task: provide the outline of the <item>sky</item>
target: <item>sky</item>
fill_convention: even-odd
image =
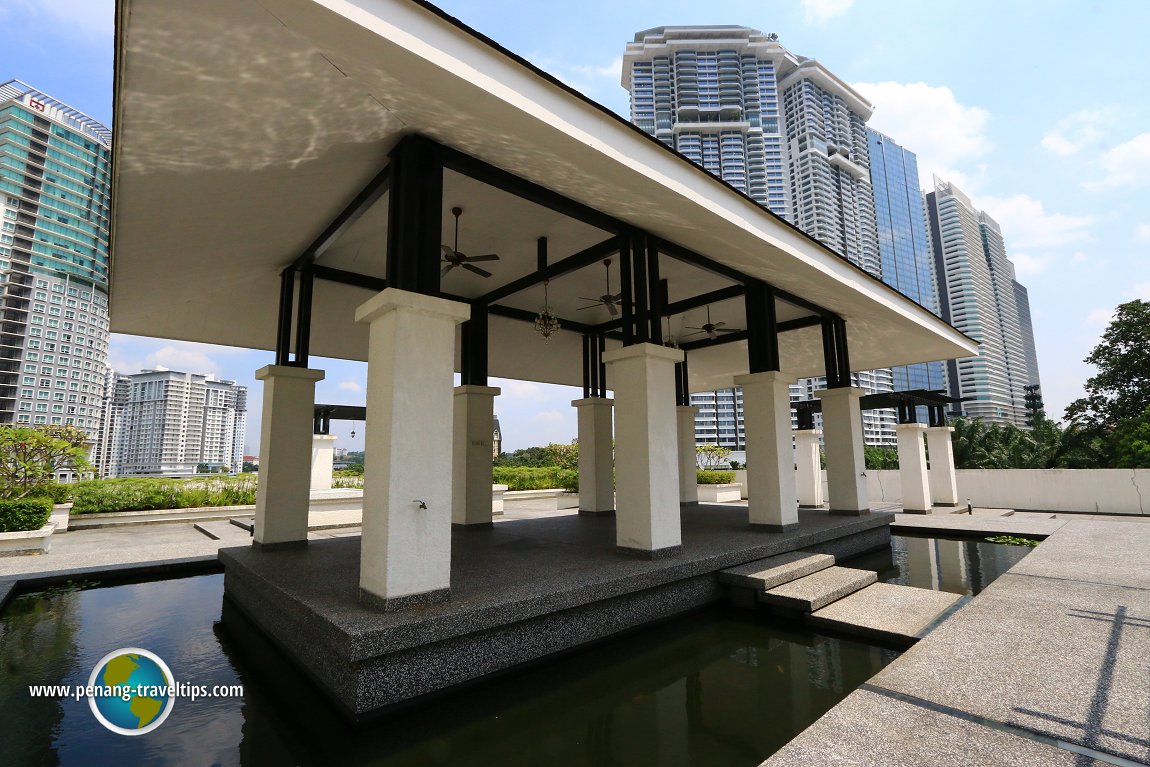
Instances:
[[[1117,305],[1138,298],[1150,300],[1150,101],[1143,97],[1150,56],[1143,34],[1150,25],[1150,4],[1140,0],[1051,0],[1029,2],[992,0],[940,3],[935,0],[713,0],[709,2],[588,0],[568,4],[501,0],[441,0],[444,10],[622,115],[628,115],[627,93],[620,84],[621,53],[637,31],[668,24],[739,24],[774,33],[791,52],[819,60],[876,105],[869,124],[918,154],[921,185],[930,189],[934,173],[956,184],[1000,224],[1020,281],[1029,289],[1043,393],[1049,415],[1059,418],[1093,371],[1082,361],[1098,341]],[[113,6],[112,0],[0,0],[0,80],[18,78],[111,125]],[[250,394],[248,453],[258,450],[261,389],[253,372],[272,361],[270,353],[114,334],[109,363],[126,374],[148,366],[210,373],[248,385]],[[504,390],[496,404],[507,450],[574,439],[577,424],[569,401],[581,395],[573,388],[493,379]],[[364,404],[365,364],[312,358],[328,375],[317,387],[317,402]],[[340,447],[362,449],[363,424],[332,424]]]

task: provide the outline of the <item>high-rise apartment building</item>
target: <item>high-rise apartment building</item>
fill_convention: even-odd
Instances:
[[[660,27],[640,32],[626,48],[621,81],[631,94],[632,122],[876,276],[881,270],[869,166],[866,122],[874,109],[862,96],[818,62],[787,51],[774,35],[739,26]],[[743,442],[737,395],[693,394],[692,403],[704,409],[696,423],[696,439],[738,449]],[[887,410],[864,411],[864,433],[868,445],[895,445],[895,412]],[[893,390],[891,370],[857,372],[853,378],[868,394]],[[809,399],[823,384],[817,379],[807,379],[792,387],[792,400]]]
[[[0,422],[27,425],[72,425],[86,432],[95,443],[102,417],[108,344],[108,241],[110,214],[110,130],[95,120],[21,82],[14,80],[0,84],[0,345]]]
[[[150,370],[127,376],[118,376],[113,390],[122,412],[110,438],[116,443],[110,454],[116,456],[116,462],[110,472],[111,476],[176,476],[196,473],[200,465],[237,472],[242,468],[246,427],[247,389],[233,381],[220,380],[208,375],[162,370]]]
[[[881,133],[868,128],[870,174],[875,203],[877,239],[882,280],[935,314],[941,316],[933,254],[927,228],[927,220],[919,178],[916,155]],[[893,368],[892,373],[894,391],[946,389],[943,362],[931,362]]]
[[[947,362],[950,395],[967,399],[961,405],[963,414],[996,423],[1026,426],[1025,387],[1031,383],[1031,366],[1037,376],[1036,354],[1032,366],[1028,358],[1025,327],[1031,327],[1028,304],[1020,306],[1018,286],[1013,265],[1007,258],[1004,240],[999,225],[985,213],[974,208],[970,199],[953,185],[935,177],[933,191],[926,195],[943,318],[980,343],[980,351],[977,357]]]

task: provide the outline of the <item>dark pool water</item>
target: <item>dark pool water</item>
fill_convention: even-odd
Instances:
[[[0,615],[0,765],[227,765],[690,765],[754,767],[896,657],[897,651],[771,624],[762,616],[718,608],[693,614],[585,650],[357,730],[349,728],[315,688],[292,669],[274,649],[246,640],[241,651],[234,634],[244,629],[230,617],[221,625],[222,575],[209,575],[163,581],[20,596]],[[177,681],[200,684],[244,684],[242,698],[178,700],[168,719],[152,733],[130,738],[103,730],[84,701],[30,699],[27,684],[85,684],[94,664],[109,651],[133,645],[155,652],[168,663]]]
[[[966,595],[976,595],[1030,552],[1030,547],[992,543],[982,539],[942,538],[892,535],[891,548],[852,559],[844,564],[851,567],[876,570],[880,581]]]

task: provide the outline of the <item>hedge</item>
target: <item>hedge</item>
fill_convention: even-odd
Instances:
[[[38,530],[48,522],[52,509],[52,500],[47,498],[23,498],[12,500],[0,500],[0,532],[13,532]]]
[[[578,490],[578,471],[553,467],[493,466],[493,484],[507,484],[509,491],[552,489],[562,489],[573,492]]]
[[[728,484],[734,482],[735,475],[734,471],[708,470],[697,470],[697,484]]]
[[[240,475],[235,477],[225,476],[209,478],[177,479],[151,478],[128,478],[105,480],[91,480],[77,483],[74,488],[72,513],[77,514],[212,507],[254,504],[256,499],[257,479],[254,475]]]

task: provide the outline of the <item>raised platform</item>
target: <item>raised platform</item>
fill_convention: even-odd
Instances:
[[[799,529],[781,534],[752,530],[743,507],[701,505],[682,508],[683,547],[674,558],[650,561],[620,555],[616,549],[614,518],[571,515],[502,522],[487,530],[453,534],[451,600],[445,604],[385,614],[362,606],[357,599],[360,546],[359,537],[310,542],[307,549],[260,553],[247,547],[220,550],[220,559],[226,568],[224,628],[229,610],[236,607],[314,678],[351,718],[362,718],[384,709],[722,600],[725,595],[716,571],[798,549],[847,556],[889,544],[889,514],[845,518],[818,511],[801,511]]]

